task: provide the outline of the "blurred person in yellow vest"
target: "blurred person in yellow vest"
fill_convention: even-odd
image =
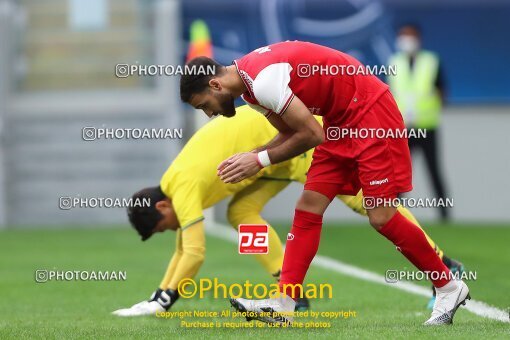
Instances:
[[[441,112],[445,96],[443,75],[441,71],[440,61],[436,53],[421,49],[421,32],[419,26],[412,24],[407,24],[400,27],[396,41],[397,52],[389,59],[389,65],[396,65],[396,75],[388,76],[388,81],[392,93],[396,100],[408,129],[426,129],[426,138],[421,137],[409,138],[409,145],[412,155],[418,150],[422,150],[431,179],[436,198],[446,198],[445,186],[440,169],[440,156],[438,151],[439,143],[438,129],[441,121]],[[446,222],[449,218],[449,207],[441,207],[440,211],[442,220]]]

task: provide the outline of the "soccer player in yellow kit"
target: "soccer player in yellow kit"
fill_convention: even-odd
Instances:
[[[292,181],[304,183],[312,160],[313,149],[288,161],[264,168],[255,176],[234,184],[225,184],[217,175],[217,166],[225,159],[236,153],[254,150],[257,146],[266,144],[277,135],[277,130],[262,116],[248,106],[242,106],[236,110],[236,116],[231,118],[219,117],[206,124],[190,139],[163,175],[159,186],[146,188],[134,194],[133,198],[150,198],[150,207],[131,207],[128,211],[130,221],[144,241],[157,232],[168,230],[176,230],[176,249],[158,289],[153,294],[150,299],[112,313],[121,316],[149,315],[169,309],[178,298],[177,288],[180,281],[185,278],[194,278],[205,259],[205,238],[203,210],[212,206],[227,197],[233,196],[228,206],[228,221],[236,230],[239,224],[267,224],[269,228],[269,254],[258,254],[254,255],[269,274],[278,279],[283,260],[282,242],[276,232],[260,214],[266,204]],[[356,196],[339,195],[338,198],[354,211],[366,216],[366,212],[362,205],[362,191]],[[400,213],[417,225],[419,225],[413,215],[405,208],[399,207]],[[429,242],[448,265],[447,261],[457,262],[447,258],[427,235]],[[308,301],[304,300],[297,307],[306,309]],[[315,117],[321,122],[320,117]]]

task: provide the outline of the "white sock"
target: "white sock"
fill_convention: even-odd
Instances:
[[[456,281],[452,279],[452,280],[445,285],[441,287],[438,288],[438,287],[435,288],[437,292],[442,293],[450,293],[454,291],[458,288],[458,285]]]

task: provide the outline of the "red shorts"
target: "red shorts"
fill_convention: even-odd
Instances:
[[[395,197],[400,193],[412,191],[412,169],[407,137],[399,138],[396,133],[391,134],[385,131],[405,131],[404,123],[400,112],[390,92],[386,91],[366,112],[360,120],[352,126],[334,127],[325,123],[326,141],[315,149],[311,166],[307,175],[305,190],[312,190],[323,194],[332,199],[338,194],[355,195],[362,189],[365,197]],[[337,139],[342,130],[343,136]]]

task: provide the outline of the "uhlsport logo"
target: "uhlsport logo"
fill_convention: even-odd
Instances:
[[[268,226],[263,224],[241,224],[238,228],[238,236],[239,254],[268,254],[268,246],[269,242],[268,237]]]
[[[385,178],[381,180],[374,180],[370,181],[370,184],[371,186],[385,184],[383,183],[387,183],[389,182],[388,178]]]

